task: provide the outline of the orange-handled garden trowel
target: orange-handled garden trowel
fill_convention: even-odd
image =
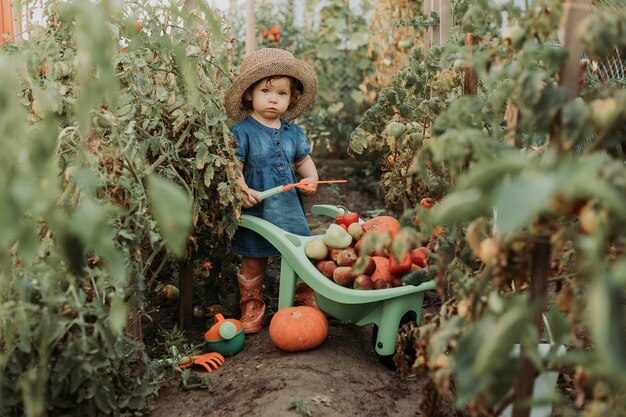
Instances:
[[[294,188],[298,188],[306,190],[313,191],[314,189],[308,185],[312,184],[316,184],[339,183],[344,183],[348,180],[318,180],[316,181],[302,181],[282,186],[278,186],[261,192],[259,194],[262,200],[280,193],[288,191]]]

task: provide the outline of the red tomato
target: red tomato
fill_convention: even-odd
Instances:
[[[390,263],[389,264],[390,270],[392,274],[403,274],[407,272],[411,269],[412,260],[409,252],[404,254],[402,262],[400,263],[397,262],[395,256],[390,255],[389,259]]]
[[[433,207],[435,203],[434,199],[429,197],[425,197],[420,200],[420,206],[426,209],[429,209]]]
[[[341,225],[345,225],[346,227],[353,223],[357,222],[359,220],[359,216],[358,213],[347,213],[345,214],[341,214],[337,215],[336,219],[336,223]]]
[[[427,264],[428,254],[427,249],[426,247],[422,247],[420,248],[414,249],[409,252],[410,256],[410,259],[411,263],[415,264],[421,267],[425,267]]]

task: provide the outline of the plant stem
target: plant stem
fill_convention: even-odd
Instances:
[[[531,294],[530,301],[535,309],[534,318],[534,322],[540,335],[542,326],[542,316],[548,285],[548,275],[551,252],[551,247],[549,238],[543,236],[543,239],[534,246],[532,254],[532,271]],[[522,370],[515,387],[515,395],[513,407],[512,417],[529,417],[531,410],[529,406],[525,404],[532,398],[537,371],[531,360],[524,354],[527,349],[536,349],[536,346],[526,346],[522,343],[520,351],[520,356],[522,359]]]

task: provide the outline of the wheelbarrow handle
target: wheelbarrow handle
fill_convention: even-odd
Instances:
[[[317,180],[315,181],[301,181],[299,182],[281,186],[278,186],[258,193],[262,201],[265,199],[280,193],[288,191],[293,188],[301,188],[307,190],[314,190],[307,185],[314,184],[321,184],[336,183],[347,182],[347,180]]]
[[[276,186],[278,187],[271,188],[267,190],[258,193],[262,201],[263,200],[270,197],[283,192],[284,190],[284,186]]]

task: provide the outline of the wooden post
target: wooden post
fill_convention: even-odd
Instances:
[[[193,313],[193,262],[187,257],[179,263],[179,324],[181,329],[188,330],[191,328]]]
[[[520,118],[519,109],[509,100],[506,101],[505,118],[506,125],[509,130],[506,135],[506,143],[514,146],[517,148],[521,148],[522,144],[517,137],[517,127],[519,123],[519,116]]]
[[[20,20],[21,13],[18,12],[14,14],[12,8],[11,0],[0,0],[0,45],[5,42],[17,36],[22,31],[21,18]],[[8,35],[6,37],[1,35]]]
[[[451,0],[439,0],[440,2],[439,12],[440,18],[440,33],[439,42],[441,45],[445,44],[450,37],[453,25],[453,21]]]
[[[245,55],[247,56],[256,50],[255,11],[255,0],[247,0],[246,9],[246,25],[245,48]]]
[[[425,34],[424,43],[425,50],[429,50],[432,47],[433,29],[432,27],[428,27]],[[432,11],[432,4],[431,0],[425,0],[424,3],[424,15],[428,17],[430,17],[430,15]]]
[[[467,64],[464,67],[464,95],[477,95],[478,81],[478,77],[476,71],[471,65]],[[477,36],[470,33],[466,34],[465,44],[467,48],[473,51],[474,46],[477,46],[479,41]]]
[[[563,46],[568,50],[569,55],[559,74],[559,84],[567,89],[570,99],[575,98],[579,93],[581,73],[581,56],[583,49],[576,29],[578,25],[582,20],[593,8],[589,0],[570,0],[567,4],[563,24]]]
[[[546,295],[548,288],[548,278],[551,254],[551,247],[550,238],[543,235],[535,245],[531,256],[532,262],[531,281],[531,294],[530,301],[536,310],[534,317],[535,326],[539,329],[539,333],[541,333],[542,323],[542,315],[545,305]],[[520,376],[515,387],[513,406],[512,417],[530,417],[531,408],[523,403],[532,398],[537,371],[531,360],[527,358],[525,354],[526,347],[522,343],[520,353],[522,360],[522,368]]]
[[[440,45],[441,27],[440,28],[441,20],[441,14],[440,16],[439,15],[440,19],[439,25],[433,26],[432,29],[432,42],[431,47]],[[441,10],[440,9],[440,0],[431,0],[431,10],[432,10],[440,14]]]

